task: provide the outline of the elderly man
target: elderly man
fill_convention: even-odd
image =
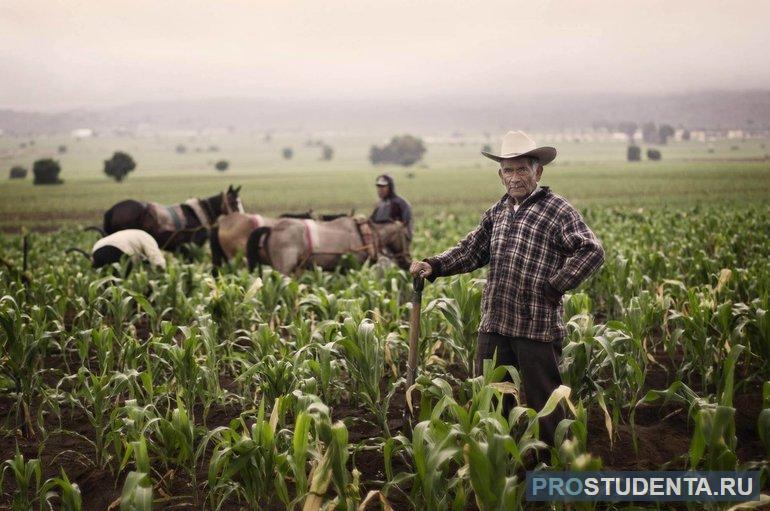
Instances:
[[[396,221],[401,221],[407,228],[408,234],[408,238],[411,242],[412,236],[412,214],[410,204],[403,198],[395,193],[394,179],[389,174],[384,174],[377,177],[376,182],[377,190],[380,200],[377,204],[371,216],[371,220],[376,223]]]
[[[497,365],[512,365],[520,371],[527,404],[537,410],[541,409],[554,389],[562,383],[558,366],[565,329],[563,319],[562,294],[575,287],[600,268],[604,260],[602,246],[576,209],[562,197],[539,185],[544,166],[556,159],[556,150],[551,147],[539,147],[524,133],[511,131],[504,136],[500,154],[481,153],[500,163],[498,174],[507,193],[482,215],[480,224],[454,247],[437,256],[412,263],[410,272],[429,279],[468,272],[489,264],[489,271],[481,305],[482,310],[474,372],[481,374],[483,361],[496,355]],[[563,416],[560,409],[542,422],[541,438],[551,444],[556,425]],[[504,400],[506,411],[512,406],[510,400]]]

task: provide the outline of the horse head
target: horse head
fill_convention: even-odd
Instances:
[[[231,185],[227,188],[227,191],[222,193],[221,208],[221,214],[227,214],[235,212],[244,213],[244,208],[239,195],[242,185],[235,188]]]

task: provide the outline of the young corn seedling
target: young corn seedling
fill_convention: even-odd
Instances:
[[[58,500],[60,504],[58,509],[62,511],[83,511],[83,507],[81,491],[78,485],[70,480],[62,467],[59,477],[52,478],[46,481],[42,490],[45,495],[45,500],[51,510],[53,507],[52,500]]]
[[[375,324],[370,320],[365,320],[358,324],[351,318],[347,318],[343,323],[342,336],[337,342],[345,358],[346,364],[355,383],[354,394],[377,419],[378,423],[389,437],[389,431],[387,423],[387,414],[389,399],[383,396],[380,387],[380,383],[385,373],[385,364],[384,347],[381,339],[375,335]]]
[[[9,473],[16,487],[11,501],[11,505],[10,509],[14,511],[27,511],[33,508],[34,503],[39,500],[41,492],[41,485],[42,471],[41,464],[39,459],[32,459],[25,461],[24,457],[19,451],[17,446],[15,457],[4,461],[2,471],[0,474],[0,490],[5,491],[4,483]]]

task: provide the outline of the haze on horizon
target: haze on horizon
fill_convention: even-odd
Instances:
[[[349,1],[329,0],[322,2],[169,0],[120,2],[13,0],[0,3],[0,108],[43,111],[110,106],[142,101],[188,100],[222,97],[257,97],[281,99],[384,99],[459,96],[491,102],[499,95],[622,93],[666,94],[708,89],[770,89],[770,67],[763,64],[770,41],[770,2],[740,0],[729,2],[696,0],[670,1],[494,1],[472,5],[468,2]]]

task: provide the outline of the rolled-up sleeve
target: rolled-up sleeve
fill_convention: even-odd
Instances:
[[[436,277],[453,275],[472,271],[489,263],[490,257],[490,244],[492,224],[491,213],[488,209],[482,217],[480,224],[454,247],[436,256],[426,259],[432,268],[431,280]]]
[[[604,251],[599,240],[586,224],[578,211],[571,207],[561,216],[555,232],[555,244],[568,255],[563,265],[557,273],[549,278],[549,283],[557,290],[562,293],[575,288],[599,269],[604,261]]]

